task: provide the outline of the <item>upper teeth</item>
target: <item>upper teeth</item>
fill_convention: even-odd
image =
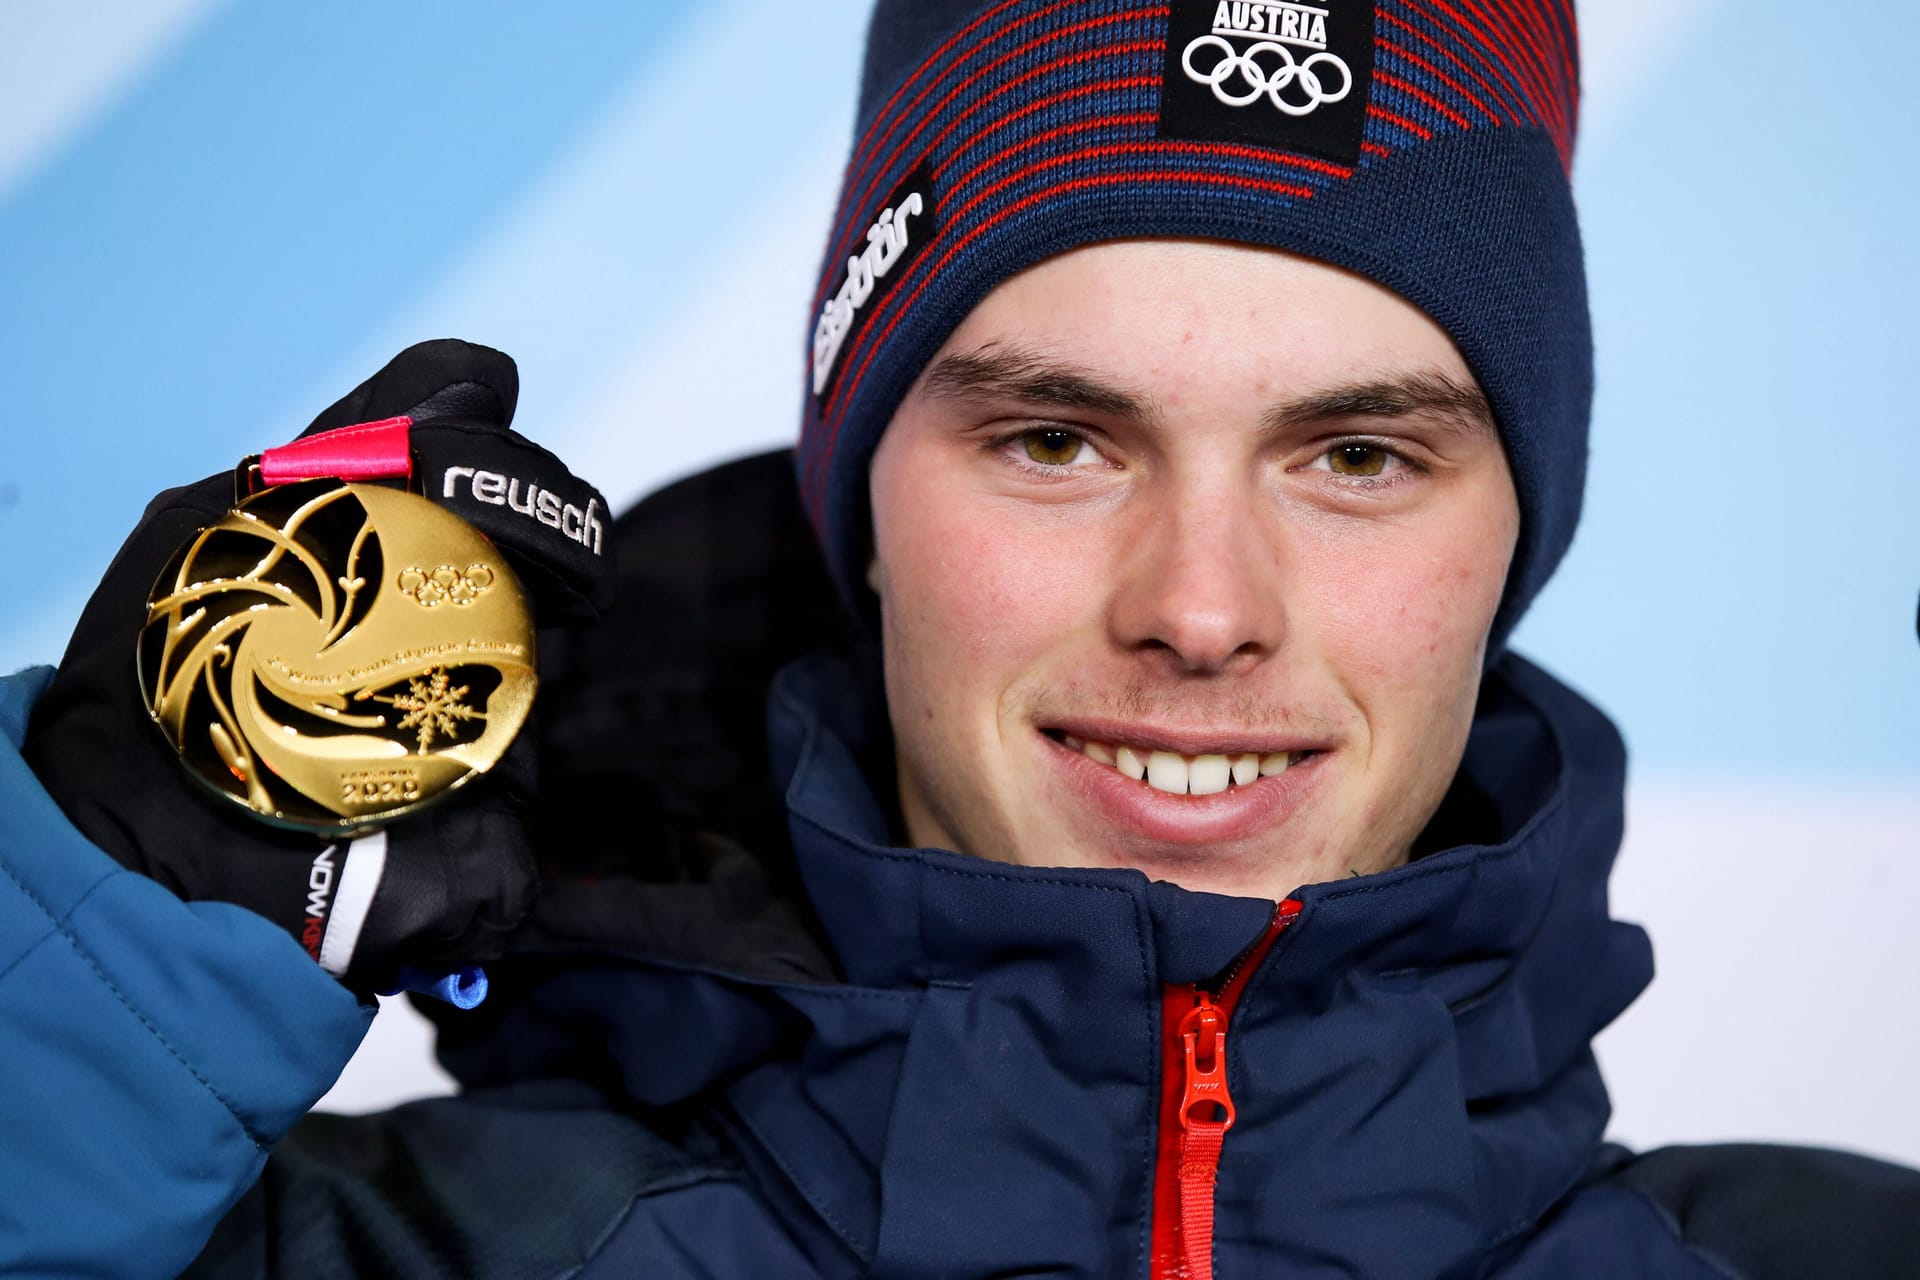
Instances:
[[[1194,756],[1079,739],[1067,734],[1061,741],[1091,759],[1161,791],[1173,794],[1209,795],[1284,772],[1296,758],[1288,753],[1205,754]]]

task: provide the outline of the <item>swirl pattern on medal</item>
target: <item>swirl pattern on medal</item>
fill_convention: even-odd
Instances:
[[[138,649],[141,684],[151,715],[195,777],[269,821],[310,829],[337,829],[393,818],[493,765],[525,717],[534,689],[531,618],[519,588],[485,539],[459,519],[418,496],[374,486],[310,481],[275,488],[249,499],[182,547],[156,584]]]

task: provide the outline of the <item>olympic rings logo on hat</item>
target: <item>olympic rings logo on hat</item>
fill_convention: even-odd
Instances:
[[[1260,41],[1241,53],[1225,38],[1214,33],[1193,39],[1182,55],[1182,67],[1191,81],[1208,86],[1219,101],[1232,107],[1246,107],[1266,95],[1280,111],[1296,117],[1308,115],[1321,105],[1340,102],[1351,92],[1354,82],[1352,71],[1339,56],[1321,50],[1298,62],[1289,47],[1270,41]],[[1217,48],[1223,56],[1204,74],[1194,66],[1195,53],[1205,48]],[[1337,67],[1341,80],[1339,89],[1331,93],[1316,66]],[[1291,102],[1281,93],[1297,83],[1308,99],[1303,104]],[[1259,62],[1260,56],[1268,52],[1279,55],[1280,65],[1269,73]],[[1247,87],[1244,91],[1229,91],[1228,84],[1236,74]]]

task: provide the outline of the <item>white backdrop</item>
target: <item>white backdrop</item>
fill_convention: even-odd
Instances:
[[[712,0],[697,6],[582,0],[559,9],[501,0],[447,9],[352,0],[319,8],[216,0],[0,0],[0,561],[0,669],[55,659],[80,603],[147,495],[283,437],[404,344],[449,333],[501,346],[521,361],[521,424],[621,501],[717,459],[788,441],[795,426],[804,307],[849,127],[863,0]],[[1599,1045],[1616,1100],[1616,1133],[1635,1144],[1745,1137],[1826,1142],[1920,1163],[1920,1113],[1907,1097],[1920,1038],[1919,949],[1904,906],[1920,899],[1920,666],[1912,620],[1920,572],[1920,434],[1910,402],[1916,152],[1902,51],[1920,42],[1920,11],[1900,0],[1862,0],[1842,25],[1786,0],[1594,0],[1583,7],[1586,101],[1576,184],[1589,251],[1600,365],[1588,517],[1569,561],[1516,642],[1618,718],[1633,752],[1629,836],[1614,886],[1618,913],[1651,928],[1660,977]],[[356,1110],[443,1089],[418,1019],[394,1005],[326,1104]],[[1823,67],[1833,92],[1806,93],[1789,68]]]

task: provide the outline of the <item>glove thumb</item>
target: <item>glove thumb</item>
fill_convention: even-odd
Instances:
[[[302,436],[366,422],[408,415],[417,421],[448,417],[505,428],[514,417],[519,389],[517,366],[511,357],[495,349],[457,339],[436,339],[412,345],[396,355],[389,363],[317,416]]]

